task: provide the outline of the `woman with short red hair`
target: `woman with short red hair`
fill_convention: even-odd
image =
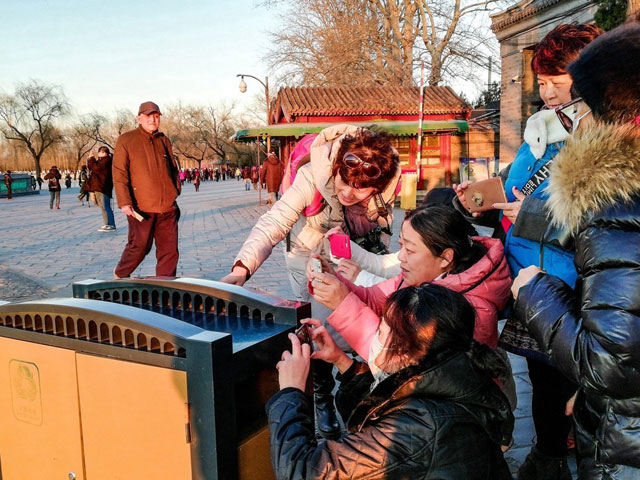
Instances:
[[[567,70],[567,65],[577,58],[584,47],[603,32],[594,25],[563,24],[556,27],[543,38],[535,48],[531,66],[538,79],[539,93],[545,107],[528,119],[524,134],[524,142],[511,165],[499,175],[504,179],[507,202],[493,204],[494,210],[479,222],[493,227],[504,236],[505,252],[512,275],[516,276],[521,269],[535,265],[560,278],[572,287],[575,283],[577,276],[572,253],[558,236],[552,236],[548,230],[550,220],[545,205],[548,195],[546,189],[549,178],[549,168],[572,131],[572,125],[580,120],[575,117],[574,105],[569,105],[572,100],[572,79]],[[567,465],[567,439],[571,424],[570,418],[565,415],[565,405],[578,388],[553,367],[521,321],[513,316],[506,323],[498,345],[511,352],[526,357],[532,386],[532,415],[536,432],[536,443],[518,472],[518,480],[571,480],[571,474]],[[463,193],[469,182],[465,182],[456,188],[460,204],[467,209]],[[561,108],[573,122],[561,123],[556,113]]]

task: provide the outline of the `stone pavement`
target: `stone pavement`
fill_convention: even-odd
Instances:
[[[70,297],[72,282],[90,278],[109,279],[126,243],[127,237],[126,219],[119,211],[115,211],[117,231],[113,232],[97,232],[103,221],[98,206],[84,207],[76,200],[78,188],[62,190],[60,210],[49,210],[49,192],[43,189],[40,195],[18,196],[13,201],[0,200],[0,300],[13,301],[45,297]],[[243,182],[228,180],[217,182],[203,182],[197,194],[192,184],[185,184],[179,202],[182,213],[179,226],[179,240],[180,258],[178,269],[178,276],[217,280],[228,273],[239,248],[258,218],[268,207],[258,205],[258,191],[245,192]],[[518,392],[518,403],[513,447],[505,455],[514,473],[530,449],[535,437],[531,416],[531,386],[528,379],[526,362],[520,357],[510,356]],[[283,297],[292,298],[281,247],[277,246],[271,256],[245,286],[262,289]],[[155,275],[155,254],[153,249],[133,275]],[[397,249],[397,241],[400,221],[394,225],[393,249]],[[403,219],[403,212],[397,211],[396,218]],[[268,196],[263,191],[263,202]],[[571,468],[575,472],[574,461]]]

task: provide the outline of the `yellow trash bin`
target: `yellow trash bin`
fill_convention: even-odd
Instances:
[[[418,177],[417,173],[410,172],[402,175],[402,182],[400,196],[401,194],[401,208],[407,210],[416,208],[417,185]]]

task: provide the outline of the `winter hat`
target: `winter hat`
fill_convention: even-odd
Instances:
[[[631,22],[602,35],[585,47],[578,58],[567,67],[573,81],[573,87],[590,108],[594,115],[608,121],[618,121],[627,122],[632,121],[640,115],[640,22]]]

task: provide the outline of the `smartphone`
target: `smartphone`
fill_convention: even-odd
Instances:
[[[317,258],[313,257],[311,258],[312,266],[312,271],[316,273],[322,273],[322,264],[320,260]]]
[[[495,203],[506,203],[507,199],[505,193],[504,186],[501,177],[495,177],[487,180],[471,183],[468,188],[463,192],[468,205],[469,212],[482,212],[493,209],[492,205]]]
[[[311,346],[312,346],[312,341],[308,325],[304,324],[297,328],[294,332],[301,344],[305,343]]]
[[[330,249],[331,253],[334,257],[350,259],[351,257],[350,239],[348,235],[344,234],[334,234],[329,237],[330,245]]]

